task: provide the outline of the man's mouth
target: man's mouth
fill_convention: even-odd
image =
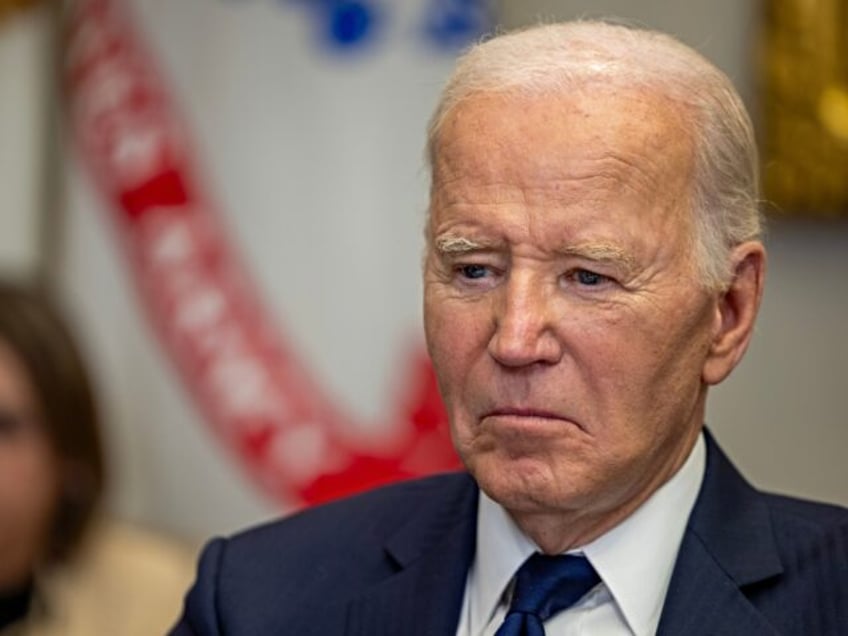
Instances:
[[[586,432],[579,422],[563,412],[543,408],[520,406],[499,406],[485,411],[479,419],[481,426],[499,434],[512,435],[529,435],[533,437],[541,436],[546,437],[553,436],[557,437],[567,430],[576,429]]]
[[[563,416],[554,412],[542,409],[521,407],[498,407],[484,414],[482,418],[491,417],[505,417],[528,418],[551,419],[561,420],[568,419]]]

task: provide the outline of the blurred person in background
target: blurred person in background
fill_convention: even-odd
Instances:
[[[103,443],[92,385],[79,351],[56,306],[44,292],[0,280],[0,636],[51,636],[145,635],[162,633],[178,613],[181,595],[191,579],[192,561],[190,552],[178,544],[110,520],[99,511],[107,480]]]

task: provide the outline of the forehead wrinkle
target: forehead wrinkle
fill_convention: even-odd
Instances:
[[[466,203],[469,187],[478,197],[483,193],[489,203],[531,203],[537,201],[554,202],[560,199],[571,202],[582,200],[599,200],[628,193],[650,198],[659,189],[665,173],[659,165],[612,154],[606,154],[599,157],[585,159],[563,172],[561,166],[540,164],[528,173],[526,164],[516,161],[514,169],[509,173],[495,174],[485,169],[476,172],[467,161],[464,171],[449,175],[435,173],[430,197],[442,207]]]
[[[527,194],[522,183],[514,182],[502,177],[496,177],[482,178],[478,175],[468,173],[445,178],[440,175],[436,175],[431,184],[431,205],[443,209],[473,205],[478,206],[482,205],[520,203],[524,202]]]
[[[600,156],[582,159],[581,165],[572,165],[567,176],[560,177],[556,176],[542,177],[537,189],[566,190],[566,196],[593,199],[620,196],[625,192],[642,197],[650,197],[659,190],[663,177],[668,174],[662,167],[652,160],[647,160],[643,157],[628,157],[623,154],[607,152]]]

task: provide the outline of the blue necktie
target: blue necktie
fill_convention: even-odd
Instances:
[[[512,601],[504,622],[498,630],[495,636],[545,636],[543,622],[553,615],[573,605],[601,580],[586,558],[570,555],[551,556],[535,553],[519,569],[516,575]]]

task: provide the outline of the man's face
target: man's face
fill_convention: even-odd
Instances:
[[[693,149],[682,111],[647,91],[599,89],[567,97],[511,98],[493,95],[475,97],[458,107],[446,122],[437,145],[425,272],[424,312],[427,340],[449,415],[456,449],[485,492],[513,512],[530,514],[560,511],[605,515],[641,502],[682,464],[701,427],[706,390],[701,374],[718,318],[715,295],[701,287],[693,261],[689,202]]]

